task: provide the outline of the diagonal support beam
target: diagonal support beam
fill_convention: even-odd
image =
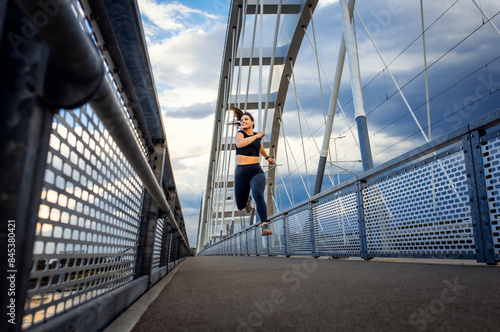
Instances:
[[[285,0],[282,5],[281,12],[283,14],[296,14],[300,13],[301,9],[301,5],[299,1],[295,0]],[[279,0],[264,0],[263,10],[263,14],[269,14],[274,15],[278,13]],[[256,6],[257,0],[249,0],[246,13],[249,14],[256,14]],[[257,9],[257,14],[260,14],[260,4]]]

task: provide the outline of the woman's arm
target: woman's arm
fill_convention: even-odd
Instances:
[[[261,132],[259,132],[256,134],[252,136],[245,138],[244,137],[243,133],[239,132],[236,135],[236,145],[239,149],[240,148],[244,147],[250,144],[257,139],[262,137],[266,135],[265,134]]]
[[[274,159],[273,159],[266,153],[265,149],[261,146],[260,151],[259,151],[261,155],[265,158],[268,158],[266,159],[269,163],[274,164],[274,162],[275,164]]]

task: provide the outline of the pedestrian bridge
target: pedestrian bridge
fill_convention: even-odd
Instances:
[[[235,0],[231,2],[215,114],[207,180],[200,211],[196,248],[190,246],[178,188],[175,182],[169,150],[137,3],[102,0],[56,1],[0,0],[0,69],[1,151],[2,263],[1,331],[260,330],[491,330],[500,329],[498,280],[500,253],[498,202],[500,114],[496,75],[500,74],[497,50],[499,4],[459,1],[444,4],[429,26],[424,26],[424,6],[416,17],[423,28],[401,52],[411,52],[416,40],[423,41],[423,58],[427,52],[424,35],[458,9],[473,8],[479,22],[456,35],[460,38],[432,54],[434,61],[406,77],[401,84],[375,42],[354,1],[339,0],[334,22],[339,22],[337,66],[332,74],[322,60],[321,46],[330,43],[317,37],[314,24],[321,20],[321,0]],[[271,236],[261,237],[255,214],[236,211],[232,201],[234,158],[234,129],[229,108],[233,105],[256,112],[257,128],[267,133],[264,146],[279,164],[266,170],[266,193]],[[489,50],[484,58],[453,57],[454,69],[447,72],[453,78],[435,90],[428,90],[427,70],[449,66],[448,57],[472,40]],[[364,42],[371,42],[382,64],[371,81],[362,86],[364,55],[356,41],[360,27],[365,27]],[[337,157],[337,140],[351,135],[343,160]],[[379,135],[397,140],[377,150],[373,143]],[[349,84],[342,88],[343,62],[349,65]],[[383,136],[400,125],[406,136]],[[317,80],[317,97],[302,96],[313,88],[311,82]],[[388,4],[380,13],[395,13],[400,9]],[[351,99],[341,104],[339,95],[348,93]],[[413,88],[415,79],[427,88]],[[382,99],[369,99],[370,94],[383,95]],[[452,106],[457,97],[466,104]],[[398,122],[407,115],[412,124]],[[313,61],[301,66],[300,57]],[[454,126],[434,128],[446,122]],[[413,94],[427,97],[412,99]]]
[[[500,269],[496,266],[486,266],[465,260],[457,260],[452,263],[439,260],[374,259],[370,261],[355,259],[318,259],[299,257],[257,257],[200,256],[188,258],[172,272],[173,276],[161,282],[108,327],[105,332],[131,331],[197,330],[218,331],[408,331],[444,331],[497,330],[500,325],[500,317],[496,314],[499,301],[497,288]]]

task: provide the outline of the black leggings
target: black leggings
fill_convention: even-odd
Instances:
[[[235,172],[234,190],[235,194],[235,198],[238,210],[243,210],[247,204],[250,190],[252,188],[252,195],[255,201],[257,212],[260,218],[261,222],[267,222],[267,208],[264,196],[265,185],[266,183],[265,175],[259,163],[244,165],[237,165]]]

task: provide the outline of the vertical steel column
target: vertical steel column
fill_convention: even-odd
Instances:
[[[287,237],[287,231],[286,222],[288,215],[288,213],[284,213],[283,216],[283,225],[284,243],[284,251],[285,257],[290,257],[289,253],[288,255]]]
[[[168,271],[169,258],[171,247],[171,235],[174,231],[172,226],[168,223],[164,223],[164,240],[162,250],[162,259],[161,261],[163,266],[166,266]]]
[[[270,237],[271,235],[267,236],[266,235],[267,249],[267,255],[270,256],[271,256],[270,247]]]
[[[331,95],[329,105],[327,119],[322,147],[320,154],[316,179],[314,190],[314,195],[319,194],[321,191],[325,168],[329,151],[330,139],[335,115],[338,96],[341,80],[345,60],[346,50],[345,38],[343,33],[339,50],[335,75],[334,84]],[[352,20],[354,4],[355,4],[355,0],[349,0],[348,8],[350,21]]]
[[[146,275],[151,276],[152,270],[152,263],[154,251],[156,226],[157,226],[157,220],[159,216],[160,209],[158,205],[154,200],[150,200],[148,207],[145,203],[144,206],[148,210],[141,221],[141,225],[139,239],[139,247],[142,246],[141,255],[139,258],[139,252],[137,259],[141,261],[141,270],[136,272],[141,276]],[[163,183],[163,174],[165,159],[165,146],[164,141],[154,141],[155,151],[150,154],[150,164],[156,179],[160,184]],[[166,219],[165,224],[169,222]],[[142,224],[146,222],[146,226]]]
[[[368,255],[367,242],[364,211],[363,201],[362,184],[359,180],[356,183],[356,198],[357,204],[358,222],[359,228],[360,244],[361,258],[365,259],[369,259]]]
[[[246,246],[247,252],[247,256],[251,256],[250,255],[248,243],[248,232],[251,231],[247,229],[245,232],[246,240]]]
[[[254,236],[255,250],[256,256],[259,256],[258,248],[257,243],[257,227],[254,227]]]
[[[353,100],[355,111],[355,115],[358,131],[362,161],[364,171],[371,169],[373,166],[369,137],[366,121],[366,115],[364,109],[361,82],[355,47],[354,46],[354,39],[351,27],[347,0],[339,0],[342,16],[344,34],[347,54],[349,63],[351,88],[353,96]]]
[[[311,248],[311,251],[312,257],[316,258],[319,257],[316,253],[315,243],[314,224],[314,220],[313,203],[315,203],[314,201],[310,201],[308,204],[309,211],[310,225]]]
[[[462,138],[467,175],[467,179],[470,199],[471,213],[475,241],[476,255],[477,262],[484,262],[490,264],[495,264],[492,231],[490,221],[489,208],[487,200],[487,196],[484,169],[482,157],[480,133],[477,130]]]
[[[147,229],[149,217],[149,212],[150,206],[154,201],[151,196],[148,190],[144,188],[143,191],[143,196],[142,207],[140,217],[139,233],[138,237],[136,259],[135,278],[140,278],[143,274],[143,265],[144,261],[145,245],[147,233]]]
[[[0,149],[0,236],[1,242],[0,255],[2,270],[2,277],[0,281],[0,288],[4,293],[0,296],[1,314],[0,331],[21,331],[24,305],[29,283],[36,226],[49,145],[49,141],[54,110],[50,108],[41,100],[46,71],[48,48],[38,35],[35,27],[27,25],[25,16],[13,1],[0,1],[0,24],[2,44],[0,50],[0,139],[2,143]],[[15,256],[8,255],[8,243],[8,238],[15,238]],[[11,287],[11,279],[15,285],[15,294],[8,295],[8,291]],[[9,315],[13,311],[16,317]]]

